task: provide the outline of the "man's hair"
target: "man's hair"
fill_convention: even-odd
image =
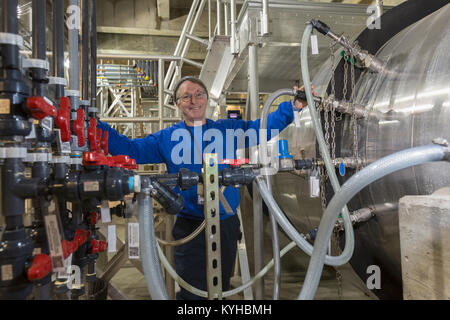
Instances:
[[[192,82],[197,84],[201,86],[204,90],[207,96],[207,98],[209,98],[209,94],[205,84],[199,79],[195,77],[191,76],[186,76],[182,78],[181,78],[176,85],[173,92],[173,99],[175,103],[179,97],[177,97],[178,90],[182,83],[183,83],[186,81]]]

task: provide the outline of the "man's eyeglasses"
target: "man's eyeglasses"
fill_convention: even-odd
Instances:
[[[195,100],[201,100],[205,98],[206,97],[206,93],[202,92],[198,92],[193,95],[189,94],[187,94],[179,98],[178,100],[182,100],[181,101],[186,103],[191,101],[192,98],[195,98]]]

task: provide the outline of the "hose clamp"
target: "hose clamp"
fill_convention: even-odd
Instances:
[[[89,114],[90,113],[98,113],[98,108],[90,107],[88,109]]]
[[[18,35],[19,34],[5,33],[1,32],[0,35],[0,44],[3,44],[14,45],[18,46],[20,50],[23,50],[24,49],[23,40],[22,36]]]
[[[80,105],[84,106],[88,106],[89,108],[90,104],[90,101],[88,100],[80,100]]]
[[[449,144],[447,140],[443,138],[436,138],[432,140],[432,143],[435,144],[439,145],[443,147],[445,147],[444,150],[444,160],[450,161],[450,149]]]

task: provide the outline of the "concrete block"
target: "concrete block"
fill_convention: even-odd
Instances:
[[[405,300],[433,300],[450,299],[450,188],[444,188],[428,196],[405,196],[399,200],[399,222],[403,287],[403,295]]]

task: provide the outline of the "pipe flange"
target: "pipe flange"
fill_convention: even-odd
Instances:
[[[90,104],[90,101],[88,100],[80,100],[80,107],[81,105],[84,106],[88,106],[89,108]]]
[[[0,148],[0,159],[12,158],[16,158],[25,159],[27,156],[27,148],[17,147],[7,147],[5,148]]]
[[[67,86],[68,84],[66,79],[65,78],[57,77],[48,77],[49,81],[49,85],[56,85]]]
[[[22,68],[25,69],[43,69],[47,71],[49,70],[49,63],[47,60],[37,59],[30,59],[24,58],[22,61]]]
[[[24,158],[24,162],[31,162],[29,163],[37,162],[52,162],[52,154],[47,152],[43,153],[27,153],[27,155],[25,159]]]
[[[80,157],[71,157],[70,160],[70,164],[75,165],[82,165],[82,158]]]
[[[71,158],[68,156],[55,156],[51,161],[51,163],[64,163],[69,164],[71,162]]]
[[[81,95],[80,96],[80,91],[78,90],[65,90],[65,96],[68,97],[78,97],[78,99]]]
[[[98,108],[90,107],[88,109],[89,114],[90,113],[98,113]]]
[[[0,32],[0,44],[3,44],[14,45],[18,46],[20,50],[23,50],[24,48],[23,41],[23,37],[17,34],[8,33]]]

